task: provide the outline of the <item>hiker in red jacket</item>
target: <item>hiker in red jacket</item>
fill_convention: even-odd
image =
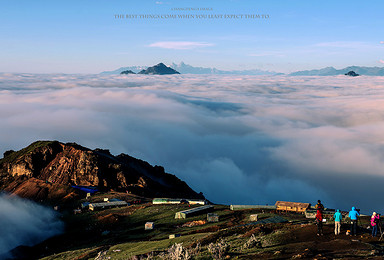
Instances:
[[[317,209],[319,210],[317,210],[316,218],[316,222],[318,230],[317,233],[318,236],[323,235],[323,219],[322,210]]]

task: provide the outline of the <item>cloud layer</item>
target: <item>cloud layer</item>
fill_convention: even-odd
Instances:
[[[63,229],[63,223],[57,219],[54,211],[46,208],[37,204],[36,203],[0,194],[0,225],[1,229],[0,234],[0,257],[5,257],[7,252],[20,245],[25,245],[29,246],[34,245],[52,236],[60,233]]]
[[[368,210],[381,211],[375,207],[380,203],[381,184],[384,179],[384,77],[300,77],[278,76],[184,75],[162,76],[133,75],[125,76],[0,74],[0,140],[2,152],[9,149],[19,149],[38,139],[54,139],[66,142],[74,141],[91,148],[109,148],[113,154],[125,153],[162,166],[185,181],[197,191],[202,191],[212,202],[244,204],[274,204],[276,200],[289,200],[315,203],[319,198],[328,206],[347,210],[352,206]]]

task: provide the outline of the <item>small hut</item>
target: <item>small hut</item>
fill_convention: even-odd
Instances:
[[[289,212],[287,211],[294,212],[298,212],[303,213],[310,207],[310,203],[289,202],[284,201],[277,201],[275,205],[276,205],[276,210],[279,211],[284,211]]]
[[[219,215],[212,213],[208,213],[207,216],[207,221],[210,222],[219,222]]]
[[[206,206],[202,206],[195,208],[193,208],[188,210],[177,212],[176,211],[175,218],[176,219],[185,219],[189,217],[203,214],[214,210],[214,206],[210,205],[204,205]]]
[[[145,230],[150,230],[154,229],[154,222],[146,222],[145,225]]]
[[[88,207],[92,211],[111,208],[117,207],[121,207],[128,206],[128,203],[124,201],[114,201],[112,202],[108,202],[94,203],[90,203]]]

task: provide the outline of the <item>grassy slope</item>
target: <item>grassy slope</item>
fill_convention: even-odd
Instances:
[[[45,259],[72,259],[85,257],[84,259],[105,247],[110,248],[108,253],[113,254],[114,258],[119,257],[125,258],[129,255],[135,255],[147,253],[153,251],[158,251],[165,250],[174,243],[183,243],[186,245],[190,245],[195,241],[203,237],[207,236],[210,232],[198,233],[194,233],[202,227],[181,227],[181,225],[189,221],[204,219],[206,215],[193,217],[186,220],[180,220],[174,219],[175,213],[182,210],[189,209],[188,205],[161,205],[149,206],[148,204],[141,206],[131,206],[123,208],[117,208],[96,212],[89,212],[76,215],[69,215],[65,216],[65,220],[71,228],[67,230],[69,237],[75,238],[77,233],[86,232],[90,225],[95,230],[91,230],[95,235],[99,236],[101,232],[108,230],[109,234],[102,236],[102,239],[77,241],[77,250],[71,250],[44,258]],[[108,216],[118,216],[119,220],[115,223],[103,223],[102,219],[108,219]],[[146,222],[155,222],[155,229],[151,230],[144,230],[144,226]],[[181,236],[172,240],[168,239],[170,234],[181,234]],[[204,224],[204,228],[217,225],[217,223]],[[228,212],[219,210],[218,213],[225,217]],[[112,251],[119,249],[119,253]],[[131,242],[120,243],[124,241],[129,241]]]
[[[64,217],[70,228],[61,239],[53,239],[49,247],[60,244],[60,248],[55,248],[45,259],[94,259],[99,252],[103,252],[112,259],[128,259],[133,256],[146,254],[152,252],[166,251],[173,243],[182,243],[186,247],[194,247],[197,242],[201,243],[201,252],[196,259],[211,259],[207,247],[209,243],[218,241],[222,238],[230,245],[229,254],[231,258],[247,259],[258,258],[270,258],[283,259],[292,257],[303,252],[310,258],[320,254],[332,256],[344,256],[355,247],[354,255],[365,257],[370,254],[372,250],[380,249],[384,244],[374,239],[370,239],[368,234],[363,234],[364,237],[357,238],[364,242],[352,242],[354,237],[340,236],[335,240],[333,233],[333,222],[325,226],[325,237],[316,237],[316,228],[313,224],[313,220],[305,219],[303,215],[297,214],[287,214],[283,215],[290,223],[255,225],[243,225],[249,222],[249,215],[257,213],[261,219],[276,215],[272,212],[263,213],[259,210],[252,210],[230,211],[227,206],[215,205],[215,213],[220,215],[220,222],[191,227],[182,227],[183,224],[190,221],[206,219],[206,214],[184,220],[177,220],[173,218],[177,211],[188,209],[188,205],[154,205],[147,204],[105,210],[97,212],[89,212],[76,215],[69,214]],[[244,244],[249,240],[252,234],[258,238],[258,246],[243,248]],[[155,230],[144,230],[145,222],[155,222]],[[182,234],[178,238],[168,239],[169,234]],[[362,226],[366,226],[369,221],[364,219]],[[349,226],[345,223],[343,227],[344,232]],[[110,232],[104,236],[100,234],[106,231]]]
[[[10,154],[4,158],[0,159],[0,163],[11,163],[15,161],[16,159],[21,157],[33,151],[38,148],[46,146],[55,142],[56,141],[36,141],[27,147],[22,149],[18,151],[16,151]]]

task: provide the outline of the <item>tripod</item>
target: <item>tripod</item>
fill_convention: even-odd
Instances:
[[[378,227],[379,227],[380,235],[379,241],[381,241],[383,238],[384,233],[382,231],[382,227],[381,218],[380,218],[377,223]]]

